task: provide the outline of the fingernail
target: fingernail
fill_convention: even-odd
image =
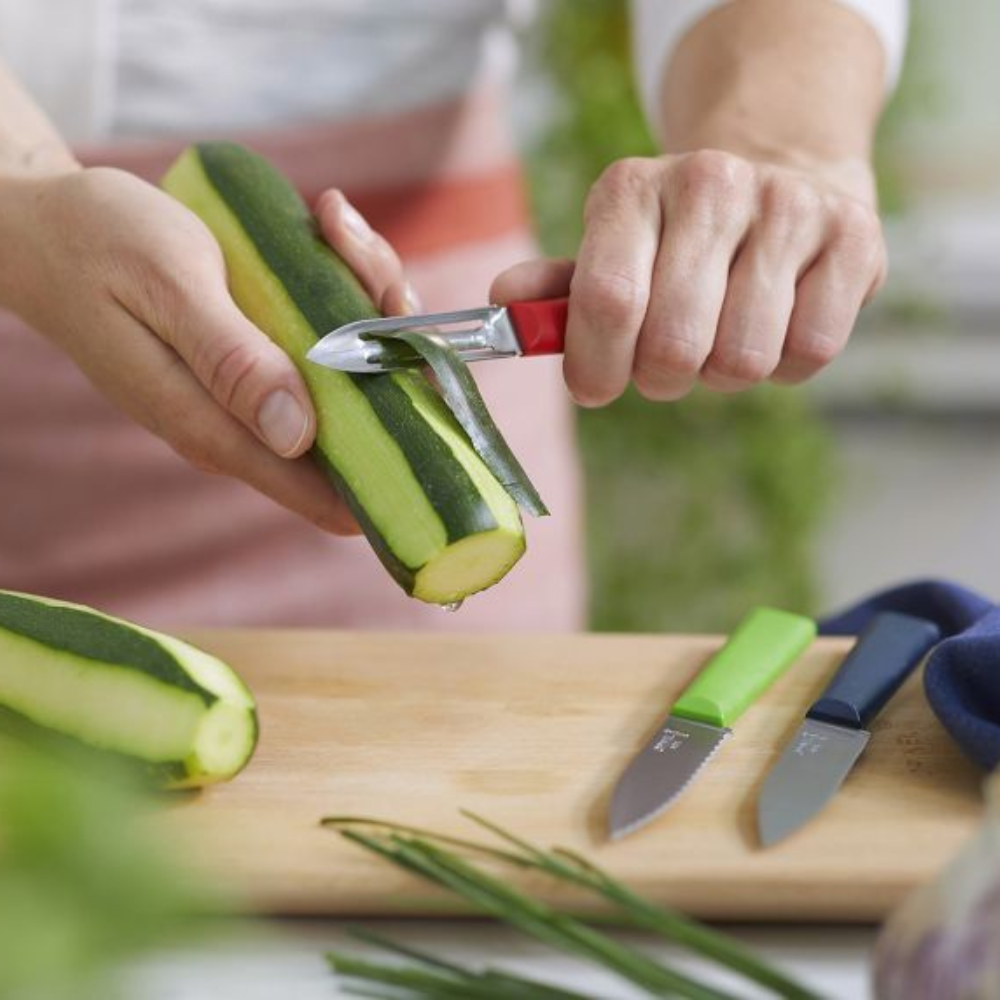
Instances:
[[[408,281],[404,287],[404,305],[406,313],[420,313],[422,310],[422,303],[416,291]]]
[[[367,222],[352,204],[345,199],[342,204],[341,215],[344,226],[356,239],[363,241],[370,239],[373,233]]]
[[[291,455],[297,450],[308,427],[308,416],[294,395],[285,389],[280,389],[271,393],[260,407],[257,416],[258,427],[261,435],[270,448],[281,456]]]

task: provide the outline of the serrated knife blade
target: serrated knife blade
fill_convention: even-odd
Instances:
[[[670,715],[664,725],[627,767],[613,793],[610,809],[610,833],[613,839],[623,837],[649,822],[665,810],[715,754],[732,731],[723,729]]]
[[[757,804],[758,833],[765,848],[793,833],[819,813],[836,794],[868,743],[870,723],[939,639],[941,630],[929,621],[893,612],[878,613],[859,637],[820,698],[811,707],[792,740],[787,745],[765,779]]]
[[[731,732],[730,725],[801,653],[815,637],[815,624],[810,619],[778,609],[756,607],[737,627],[721,650],[707,663],[674,704],[671,713],[624,770],[613,791],[609,813],[609,835],[616,840],[640,828],[671,806],[718,750]]]

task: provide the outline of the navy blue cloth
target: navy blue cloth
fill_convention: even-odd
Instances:
[[[924,676],[925,693],[936,716],[967,755],[989,770],[1000,765],[1000,606],[980,595],[956,584],[944,581],[927,580],[913,583],[880,592],[839,613],[820,622],[820,633],[830,635],[854,635],[879,611],[895,611],[934,621],[946,636],[929,655]]]

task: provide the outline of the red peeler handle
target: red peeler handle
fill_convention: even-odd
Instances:
[[[568,298],[557,298],[544,300],[511,302],[506,307],[508,315],[525,356],[560,354],[564,351],[568,306]]]

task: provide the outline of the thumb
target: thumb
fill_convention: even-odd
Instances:
[[[545,258],[518,263],[500,274],[492,283],[489,296],[490,302],[502,305],[510,302],[561,297],[568,295],[575,264],[573,260],[558,258]]]
[[[299,457],[312,445],[316,430],[316,419],[310,396],[301,376],[288,356],[240,312],[226,289],[208,293],[198,304],[183,311],[168,340],[201,384],[220,405],[240,421],[277,455],[287,458]]]

